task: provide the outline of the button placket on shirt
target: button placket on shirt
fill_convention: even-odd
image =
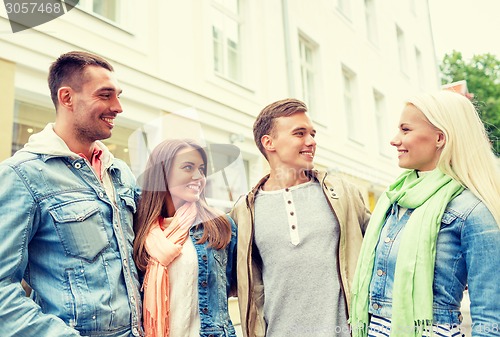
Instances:
[[[198,232],[194,233],[192,230],[191,234],[195,248],[197,252],[199,265],[198,276],[199,294],[199,301],[198,303],[201,316],[200,318],[202,322],[208,319],[202,315],[208,315],[210,311],[208,305],[208,297],[207,292],[209,291],[208,286],[208,262],[209,258],[208,256],[209,252],[206,248],[206,244],[198,244],[195,242],[202,238],[202,232]]]
[[[374,276],[377,278],[372,279],[373,284],[371,291],[370,298],[375,297],[371,302],[371,313],[381,313],[383,306],[377,299],[386,297],[387,277],[387,273],[393,272],[393,269],[388,264],[391,258],[390,254],[394,250],[394,246],[397,242],[398,235],[400,235],[403,225],[407,221],[404,219],[411,215],[412,210],[406,210],[406,212],[400,216],[399,212],[401,211],[397,205],[393,205],[381,233],[381,240],[378,245],[377,252],[379,259],[375,266]]]
[[[295,204],[293,200],[292,192],[287,187],[283,194],[287,216],[288,224],[290,235],[291,243],[294,245],[298,245],[300,241],[298,230],[298,225]]]

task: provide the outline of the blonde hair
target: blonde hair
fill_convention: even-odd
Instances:
[[[432,124],[444,133],[446,141],[437,164],[438,168],[444,173],[452,177],[468,189],[483,202],[493,215],[498,225],[500,226],[500,174],[497,159],[492,150],[492,146],[485,129],[476,109],[470,100],[462,95],[451,91],[441,91],[433,94],[420,94],[408,100],[406,104],[412,104],[422,112]]]

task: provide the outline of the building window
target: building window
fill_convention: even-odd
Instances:
[[[240,13],[240,0],[214,0],[212,8],[212,32],[213,54],[213,66],[214,72],[231,80],[237,82],[242,82],[242,60],[241,31],[242,19]]]
[[[389,136],[389,131],[387,128],[388,122],[385,98],[383,94],[376,90],[373,90],[374,105],[375,111],[376,128],[378,149],[380,154],[386,156],[390,156],[389,149],[390,147],[388,138]]]
[[[422,56],[422,54],[418,48],[415,48],[415,55],[417,71],[419,86],[422,90],[424,88],[425,80],[425,71]]]
[[[375,45],[378,45],[378,38],[377,21],[375,7],[375,0],[365,0],[365,11],[366,31],[368,40]]]
[[[350,1],[352,0],[338,0],[337,5],[338,10],[346,17],[350,19],[351,17],[351,12]]]
[[[411,13],[415,15],[417,14],[416,1],[414,0],[409,0],[409,5]]]
[[[400,27],[396,25],[397,40],[399,56],[400,69],[404,74],[408,74],[408,63],[406,49],[406,45],[404,33]]]
[[[359,116],[359,110],[356,106],[357,99],[356,98],[357,94],[356,90],[356,74],[344,66],[342,70],[343,78],[343,84],[344,110],[346,118],[347,124],[348,139],[362,144],[362,131],[360,127],[359,129],[359,124],[361,120],[361,116]]]
[[[93,13],[110,21],[117,23],[123,22],[122,13],[122,7],[124,0],[80,0],[78,4],[79,7],[84,10]]]
[[[49,122],[53,122],[55,117],[53,109],[31,104],[26,102],[16,101],[15,106],[12,145],[12,155],[27,143],[30,136],[41,131]],[[114,125],[112,137],[102,141],[108,148],[114,157],[124,160],[130,167],[130,159],[128,151],[128,139],[134,130],[120,125]]]
[[[302,98],[308,107],[309,112],[312,118],[314,117],[316,110],[315,94],[316,92],[316,78],[315,59],[316,49],[314,44],[303,37],[299,37],[300,64],[301,76],[301,88]]]

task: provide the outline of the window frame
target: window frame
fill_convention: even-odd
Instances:
[[[116,19],[107,16],[97,12],[94,9],[94,3],[98,0],[80,0],[77,5],[77,8],[94,16],[104,21],[120,27],[123,26],[126,21],[126,9],[129,3],[128,0],[114,0],[116,5],[115,11]],[[103,0],[105,4],[109,4],[109,0]]]
[[[406,46],[406,39],[405,34],[401,27],[400,26],[396,24],[396,34],[398,50],[398,54],[399,60],[400,70],[403,74],[408,75],[408,58]]]
[[[318,117],[317,111],[318,107],[317,94],[318,83],[317,60],[317,44],[302,34],[299,34],[298,43],[300,66],[300,89],[302,99],[307,106],[311,118]],[[308,55],[310,55],[310,59],[308,61]]]
[[[366,34],[368,39],[373,45],[378,46],[379,42],[379,37],[377,23],[377,17],[375,0],[364,0],[365,12],[365,16]]]
[[[210,21],[212,49],[212,70],[216,75],[238,84],[242,85],[245,78],[243,68],[244,49],[243,34],[243,25],[244,21],[242,13],[242,0],[213,0],[211,4],[211,19]],[[227,26],[232,23],[236,25],[237,44],[235,48],[229,44],[228,33]],[[223,4],[227,1],[236,1],[237,13]],[[220,30],[220,22],[217,23],[216,16],[223,16],[222,28]],[[216,38],[213,33],[217,32],[220,33],[220,37]],[[231,59],[230,55],[235,55]],[[220,46],[217,49],[216,45]],[[231,62],[232,59],[236,61]]]
[[[388,120],[388,115],[386,103],[386,99],[385,95],[378,90],[374,88],[373,91],[373,96],[374,108],[377,139],[378,153],[385,157],[391,157],[388,146],[387,147],[388,141],[387,137],[389,130],[387,130]]]
[[[363,145],[363,134],[358,131],[359,120],[361,120],[361,116],[359,116],[359,110],[357,107],[357,98],[358,94],[357,90],[357,77],[356,73],[347,67],[342,64],[342,82],[343,94],[344,114],[346,119],[347,129],[347,138],[351,141],[360,145]]]

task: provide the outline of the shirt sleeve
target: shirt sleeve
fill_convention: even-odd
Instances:
[[[472,322],[472,337],[485,337],[500,336],[499,318],[500,308],[500,294],[498,282],[498,278],[500,269],[500,229],[493,216],[483,203],[479,203],[472,211],[464,222],[462,234],[462,241],[467,267],[468,279],[467,279],[471,303],[470,307]]]

